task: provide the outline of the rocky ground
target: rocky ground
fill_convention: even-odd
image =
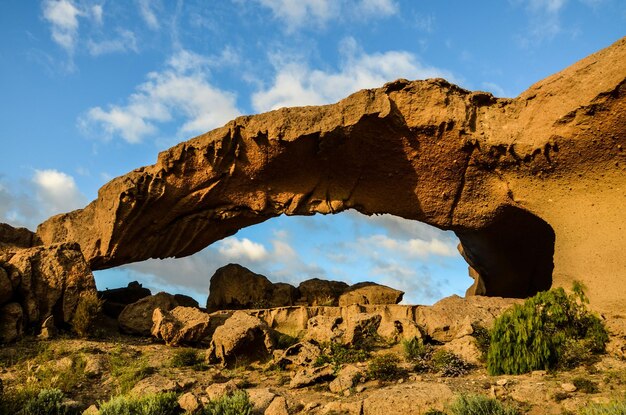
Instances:
[[[88,340],[62,334],[49,340],[28,337],[0,349],[0,376],[6,393],[22,388],[58,388],[82,410],[123,394],[141,396],[152,393],[174,391],[180,395],[180,405],[188,410],[237,389],[245,390],[260,414],[421,414],[433,409],[444,410],[458,395],[481,394],[517,406],[522,413],[537,414],[575,413],[590,402],[603,403],[626,396],[626,360],[623,355],[625,335],[621,330],[626,320],[615,315],[605,320],[613,336],[607,352],[594,363],[570,370],[553,372],[537,371],[525,375],[490,376],[480,359],[478,323],[486,323],[495,303],[515,300],[476,298],[466,300],[453,296],[432,307],[404,306],[379,306],[369,310],[337,307],[292,307],[280,309],[213,313],[210,318],[228,316],[213,333],[210,343],[199,341],[195,347],[167,346],[161,338],[121,334],[114,319],[103,318]],[[425,342],[433,344],[430,354],[448,356],[442,366],[430,365],[406,353],[406,341],[379,336],[389,321],[398,323],[400,310],[412,310]],[[295,328],[303,310],[315,315],[306,321],[307,330],[299,331],[297,339],[269,327]],[[331,349],[323,336],[334,336],[338,346]],[[267,354],[253,354],[265,348]],[[465,310],[465,317],[459,318],[460,310]]]

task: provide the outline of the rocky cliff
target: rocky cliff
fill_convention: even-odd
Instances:
[[[37,236],[43,243],[78,242],[92,269],[101,269],[150,258],[180,257],[189,255],[241,229],[282,214],[293,215],[329,214],[353,208],[365,214],[388,213],[455,231],[461,240],[463,253],[484,294],[522,297],[554,285],[568,285],[574,278],[586,283],[593,304],[604,309],[624,308],[626,269],[626,202],[626,37],[613,45],[536,84],[514,99],[495,98],[489,93],[468,91],[439,78],[422,81],[398,80],[376,89],[360,91],[335,104],[315,107],[286,108],[258,115],[239,117],[228,124],[160,153],[156,163],[112,180],[100,189],[97,199],[83,209],[50,218],[38,227]]]

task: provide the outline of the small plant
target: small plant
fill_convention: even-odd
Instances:
[[[520,415],[520,412],[514,407],[500,402],[494,399],[481,395],[461,395],[451,404],[449,408],[451,415]]]
[[[471,365],[455,354],[446,350],[440,349],[432,354],[432,366],[434,371],[438,372],[445,377],[456,377],[464,375],[471,369]]]
[[[183,348],[175,351],[171,359],[170,364],[173,367],[192,367],[197,365],[201,365],[204,361],[203,357],[199,354],[197,350],[189,348]]]
[[[414,362],[418,362],[428,360],[432,354],[433,349],[431,345],[427,345],[423,343],[422,338],[414,337],[410,339],[406,339],[402,341],[402,345],[405,357],[409,361]]]
[[[555,393],[554,394],[552,397],[555,402],[560,402],[571,397],[571,396],[569,393],[561,391],[559,391]]]
[[[135,354],[130,351],[119,348],[110,353],[109,361],[111,369],[111,375],[115,382],[116,386],[116,393],[121,395],[127,393],[139,381],[155,372],[155,368],[149,366],[146,360],[143,356]]]
[[[337,343],[330,343],[328,346],[323,348],[324,352],[318,357],[314,363],[314,366],[321,366],[325,364],[331,364],[337,371],[342,364],[362,362],[369,358],[370,354],[367,350],[357,348]]]
[[[481,325],[476,323],[472,323],[473,332],[472,336],[474,337],[476,345],[481,354],[480,357],[480,361],[484,363],[487,359],[487,356],[491,341],[491,337],[490,333],[488,329]]]
[[[606,404],[592,404],[582,409],[579,415],[626,415],[626,399],[623,399],[610,402]]]
[[[252,414],[253,406],[249,399],[248,394],[244,391],[238,390],[229,395],[225,395],[215,401],[211,401],[200,411],[200,415],[248,415]]]
[[[574,284],[572,293],[568,294],[561,288],[541,292],[525,301],[522,305],[516,305],[496,319],[491,334],[491,341],[487,358],[488,372],[493,375],[504,374],[520,374],[535,370],[545,370],[571,366],[572,362],[585,360],[587,356],[604,352],[605,345],[608,340],[608,335],[600,319],[588,311],[586,307],[588,300],[580,284]],[[576,358],[568,358],[567,347],[570,342],[576,342],[583,352],[569,353]]]
[[[286,349],[292,346],[297,343],[299,341],[297,337],[291,336],[287,334],[279,332],[276,332],[276,337],[275,341],[277,350],[278,349]]]
[[[144,396],[139,398],[124,396],[118,396],[113,398],[109,401],[101,404],[99,410],[101,415],[178,415],[179,409],[176,393],[171,392]]]
[[[92,332],[93,324],[96,319],[99,315],[101,311],[103,302],[98,296],[96,292],[85,292],[79,299],[72,321],[72,326],[75,332],[81,337],[87,337]]]
[[[72,413],[63,403],[64,395],[59,389],[42,389],[37,396],[30,399],[26,402],[22,410],[17,413],[21,415],[68,415]]]
[[[599,389],[597,383],[585,378],[581,377],[577,377],[572,380],[572,383],[576,386],[577,390],[584,393],[591,394],[598,393]]]
[[[367,376],[371,379],[377,379],[387,381],[395,380],[405,375],[405,371],[398,366],[400,359],[395,353],[386,353],[374,357],[368,364]]]

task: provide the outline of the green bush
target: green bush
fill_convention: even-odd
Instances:
[[[285,333],[277,332],[276,331],[275,340],[276,348],[284,350],[292,346],[297,343],[299,342],[298,338]]]
[[[101,311],[103,302],[98,296],[96,292],[85,292],[79,299],[78,304],[72,319],[72,326],[75,332],[81,337],[87,337],[92,332],[93,324],[96,319],[99,315]]]
[[[204,359],[197,350],[188,348],[183,348],[175,351],[171,359],[170,363],[172,367],[190,367],[202,365],[204,363]]]
[[[607,404],[593,404],[586,407],[582,409],[579,413],[579,415],[626,415],[626,399],[618,401],[613,401]]]
[[[101,415],[178,415],[180,411],[177,400],[177,395],[172,392],[144,396],[138,398],[127,396],[118,396],[113,398],[109,401],[101,404],[99,410]]]
[[[450,405],[449,410],[452,415],[519,415],[520,413],[516,408],[502,403],[494,399],[481,395],[461,395]]]
[[[229,395],[224,395],[219,400],[211,401],[201,410],[200,415],[248,415],[252,414],[253,406],[249,399],[248,394],[244,391],[238,390]]]
[[[483,326],[478,324],[473,323],[472,326],[473,332],[472,336],[474,337],[476,345],[481,354],[480,357],[480,361],[484,362],[487,360],[487,356],[490,345],[491,339],[489,330]]]
[[[489,351],[487,357],[488,372],[493,375],[504,374],[520,374],[535,370],[544,370],[571,367],[572,362],[584,360],[589,356],[603,352],[608,339],[608,335],[600,319],[588,311],[586,307],[588,301],[580,284],[574,284],[572,293],[568,294],[561,288],[541,292],[525,301],[522,305],[516,305],[496,319],[492,330]],[[578,348],[582,348],[585,353],[575,352],[576,359],[568,358],[568,347],[572,350],[571,342],[576,342]]]
[[[402,341],[402,345],[405,357],[409,361],[414,362],[418,362],[423,361],[429,359],[432,353],[433,349],[431,345],[427,345],[423,343],[422,338],[414,337],[410,339],[406,339]]]
[[[374,357],[369,363],[367,374],[368,378],[373,379],[385,380],[388,381],[398,379],[406,374],[404,370],[398,366],[400,359],[395,353],[386,353]]]
[[[318,357],[314,363],[314,366],[321,366],[328,363],[337,369],[344,364],[362,362],[368,359],[370,355],[368,351],[363,349],[352,347],[337,343],[330,343],[328,346],[323,348],[324,352]]]
[[[582,377],[575,377],[572,382],[576,387],[578,391],[585,393],[590,394],[598,393],[599,391],[598,384],[586,378]]]
[[[446,350],[440,349],[433,353],[432,358],[431,358],[433,370],[440,373],[443,377],[455,377],[465,375],[471,369],[471,365],[455,354]]]
[[[20,415],[68,415],[72,413],[63,403],[64,395],[59,389],[42,389],[35,398],[33,397],[27,401],[21,411],[17,412]]]

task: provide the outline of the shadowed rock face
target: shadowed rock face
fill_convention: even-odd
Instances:
[[[102,269],[150,258],[180,257],[189,255],[241,229],[282,214],[303,215],[336,213],[353,208],[364,214],[387,213],[455,231],[463,245],[465,255],[488,295],[527,296],[554,283],[565,285],[577,278],[588,285],[592,302],[609,308],[622,307],[626,275],[624,213],[626,178],[624,150],[626,117],[626,38],[535,85],[514,99],[495,98],[488,93],[467,91],[440,79],[412,82],[401,79],[377,89],[360,91],[335,104],[316,107],[285,108],[267,113],[237,118],[228,124],[160,153],[155,165],[139,168],[106,184],[86,208],[51,218],[38,227],[37,236],[46,244],[76,240],[93,269]]]

